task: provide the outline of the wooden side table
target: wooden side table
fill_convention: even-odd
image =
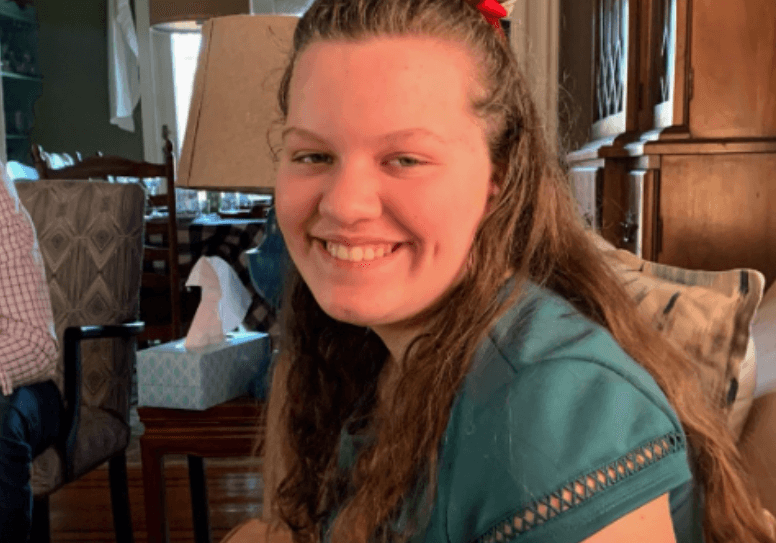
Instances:
[[[203,457],[242,457],[251,455],[257,440],[263,441],[263,429],[259,425],[264,406],[263,402],[247,397],[242,397],[212,407],[203,411],[147,407],[138,407],[138,415],[145,428],[140,438],[148,543],[169,543],[169,533],[166,514],[164,478],[164,456],[170,454],[186,454],[188,458],[195,538],[196,543],[210,543],[210,531]]]

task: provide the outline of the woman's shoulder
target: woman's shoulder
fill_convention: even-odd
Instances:
[[[576,312],[571,305],[546,290],[532,286],[518,305],[504,315],[478,350],[466,381],[453,406],[443,445],[438,497],[446,512],[451,541],[485,539],[490,535],[524,534],[525,539],[553,537],[553,541],[578,541],[631,510],[687,482],[691,478],[684,435],[678,419],[654,380],[619,347],[607,331]]]
[[[555,381],[554,392],[570,396],[580,391],[585,383],[592,384],[603,379],[626,383],[660,409],[681,428],[674,412],[664,394],[648,371],[627,354],[608,330],[582,314],[569,302],[555,293],[528,281],[523,287],[523,293],[516,303],[505,312],[480,344],[472,362],[463,391],[475,401],[490,397],[494,387],[512,389],[513,394],[526,387],[534,388],[537,383]],[[561,386],[569,377],[570,391],[560,390]]]

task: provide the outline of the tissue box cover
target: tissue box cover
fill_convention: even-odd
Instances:
[[[138,404],[142,406],[203,410],[247,393],[249,383],[260,367],[264,367],[271,354],[270,337],[267,333],[253,332],[229,334],[222,343],[195,349],[187,350],[182,339],[145,349],[137,352]]]

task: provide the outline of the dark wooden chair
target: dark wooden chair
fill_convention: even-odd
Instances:
[[[82,156],[80,152],[70,153],[58,153],[48,152],[38,145],[33,143],[31,151],[33,156],[34,166],[38,174],[41,179],[44,171],[54,169],[75,165],[82,161]]]
[[[142,180],[152,178],[165,178],[167,186],[166,194],[149,196],[148,201],[151,206],[165,208],[162,217],[145,221],[146,241],[153,236],[161,238],[161,244],[144,245],[144,269],[141,286],[141,308],[147,309],[140,314],[146,323],[145,329],[138,339],[142,347],[156,341],[165,342],[182,337],[184,332],[182,320],[181,301],[182,286],[179,259],[176,217],[176,198],[174,186],[175,172],[175,162],[173,154],[173,145],[165,129],[164,138],[164,164],[137,161],[115,156],[92,156],[84,158],[73,165],[55,169],[51,168],[42,149],[36,144],[32,144],[32,154],[41,179],[103,179],[111,181],[118,177]],[[165,262],[163,271],[154,266],[155,262]],[[160,300],[165,300],[165,304],[160,304]]]

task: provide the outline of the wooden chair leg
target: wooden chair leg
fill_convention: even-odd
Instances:
[[[195,543],[211,543],[211,533],[210,528],[206,478],[203,458],[198,456],[188,455],[189,480],[190,484],[192,508],[192,515],[194,527]]]
[[[110,488],[112,508],[116,538],[117,543],[134,543],[131,513],[130,508],[128,485],[128,481],[125,451],[120,453],[109,460],[109,470]]]
[[[50,543],[50,522],[49,495],[43,496],[35,496],[33,500],[32,523],[30,535],[30,543]]]

